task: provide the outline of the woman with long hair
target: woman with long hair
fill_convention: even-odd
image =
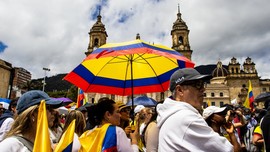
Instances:
[[[76,120],[75,123],[75,128],[73,142],[72,151],[74,152],[78,152],[79,148],[80,150],[81,145],[79,141],[79,138],[83,133],[86,126],[85,118],[84,117],[83,113],[77,110],[73,110],[69,112],[66,118],[66,121],[63,129],[62,136],[61,134],[60,139],[67,129],[72,121],[75,119]]]
[[[145,122],[144,120],[145,126],[142,132],[141,139],[144,146],[146,150],[146,152],[157,152],[158,150],[158,146],[159,128],[157,126],[156,117],[157,119],[157,114],[156,110],[154,110],[150,108],[146,108],[142,110],[145,116]]]
[[[114,101],[110,99],[105,97],[100,99],[97,104],[92,107],[89,111],[88,115],[88,119],[92,125],[96,127],[91,130],[86,132],[80,137],[80,141],[82,145],[81,151],[93,152],[100,151],[105,151],[109,149],[112,151],[125,152],[138,152],[137,140],[138,132],[138,128],[134,133],[130,133],[131,142],[127,137],[125,132],[122,128],[118,127],[120,124],[120,115],[118,106]]]
[[[35,140],[37,124],[37,120],[38,112],[39,105],[42,100],[45,100],[46,104],[47,115],[48,123],[50,120],[51,122],[53,117],[51,112],[52,112],[54,108],[57,108],[61,106],[62,102],[55,99],[49,97],[45,92],[37,90],[33,90],[23,94],[19,99],[18,102],[16,109],[18,114],[15,119],[13,124],[10,130],[6,135],[4,140],[0,143],[1,151],[10,152],[18,151],[23,152],[31,152],[33,148],[33,144]]]

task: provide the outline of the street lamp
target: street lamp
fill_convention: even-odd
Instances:
[[[46,71],[50,71],[50,69],[48,68],[43,68],[44,72],[44,76],[43,85],[43,90],[44,92],[45,88],[46,82],[45,84]]]

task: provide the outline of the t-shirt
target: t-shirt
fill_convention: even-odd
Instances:
[[[20,142],[17,138],[13,137],[9,137],[5,139],[1,142],[0,141],[1,152],[32,152],[25,146],[24,145],[24,144]]]

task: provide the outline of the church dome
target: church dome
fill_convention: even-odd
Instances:
[[[222,62],[220,61],[218,61],[217,66],[213,71],[212,74],[213,77],[226,77],[228,74],[228,70],[222,66]]]

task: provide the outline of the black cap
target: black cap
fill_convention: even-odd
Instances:
[[[210,75],[203,75],[199,73],[196,69],[190,68],[182,68],[184,69],[180,69],[176,71],[171,75],[170,82],[170,91],[172,92],[175,88],[177,84],[182,84],[183,82],[195,80],[208,80],[212,78],[212,76]]]

